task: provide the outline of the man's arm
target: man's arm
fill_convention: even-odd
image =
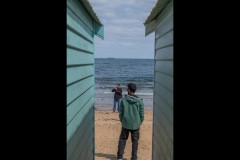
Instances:
[[[144,103],[142,101],[140,104],[140,110],[139,111],[141,123],[143,122],[144,118]]]
[[[123,107],[123,101],[121,101],[120,105],[119,116],[120,122],[122,122],[123,112],[124,112]]]

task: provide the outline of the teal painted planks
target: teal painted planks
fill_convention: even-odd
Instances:
[[[154,100],[155,98],[153,105],[154,103],[155,108],[156,107],[155,111],[158,115],[158,112],[161,112],[164,116],[168,123],[168,124],[173,126],[173,108],[172,108],[166,103],[164,99],[162,99],[162,97],[157,94],[154,95]]]
[[[80,110],[82,111],[77,113],[77,114],[71,121],[67,126],[67,143],[69,140],[72,136],[78,127],[81,121],[82,123],[83,119],[90,109],[93,108],[94,104],[94,98],[92,98],[87,105],[86,104],[82,110]]]
[[[163,36],[157,39],[156,40],[156,49],[162,48],[168,46],[173,45],[173,31],[169,32]]]
[[[173,15],[169,17],[168,17],[166,21],[165,22],[161,24],[157,27],[155,33],[156,31],[156,38],[158,38],[162,36],[168,32],[173,29]]]
[[[153,145],[156,147],[157,145],[155,144],[158,144],[161,148],[162,151],[165,156],[169,156],[167,157],[169,158],[173,156],[173,137],[169,136],[169,132],[166,130],[164,124],[163,126],[161,120],[160,123],[158,123],[154,125],[155,131],[154,135],[158,135],[154,137],[155,141],[153,142],[157,142]],[[156,114],[155,116],[157,116]]]
[[[154,94],[156,93],[164,99],[171,108],[173,108],[173,92],[170,91],[166,89],[163,85],[158,83],[159,82],[155,82],[154,85]]]
[[[69,45],[83,50],[88,51],[93,53],[94,49],[93,48],[93,44],[83,38],[78,35],[77,35],[73,32],[68,29],[67,30],[67,45]]]
[[[94,88],[92,85],[90,89],[89,89],[67,106],[67,124],[70,123],[70,122],[74,117],[75,116],[88,104],[90,104],[93,100],[94,92]]]
[[[75,29],[77,32],[81,34],[88,39],[93,42],[93,33],[83,22],[68,9],[67,10],[67,25],[71,28]]]
[[[84,24],[77,18],[73,19],[70,15],[70,14],[71,13],[67,14],[67,28],[71,29],[72,30],[76,33],[80,35],[92,43],[93,43],[93,35],[91,31],[90,32],[89,28],[84,27]]]
[[[94,67],[93,65],[89,65],[87,66],[83,66],[75,67],[67,68],[67,85],[71,83],[75,82],[85,77],[87,77],[94,74]]]
[[[81,121],[79,126],[76,130],[76,131],[67,144],[67,159],[69,160],[71,157],[71,160],[80,155],[82,155],[81,152],[85,146],[84,145],[83,141],[88,138],[88,139],[92,139],[93,136],[89,136],[89,132],[91,132],[91,128],[93,127],[93,121],[92,117],[94,114],[93,108],[89,110],[88,113],[86,113],[83,119],[83,121]],[[92,147],[93,149],[93,146]]]
[[[170,60],[168,61],[173,60],[173,46],[168,46],[170,47],[167,47],[156,50],[155,58],[156,62],[158,60],[164,60],[164,61],[168,60]]]
[[[94,55],[92,54],[90,54],[76,50],[69,48],[67,48],[67,65],[71,65],[86,64],[90,64],[92,63],[93,65],[94,61]]]
[[[68,2],[67,3],[67,7],[77,16],[87,25],[89,29],[93,32],[93,22],[91,18],[82,6],[78,0],[72,0]]]
[[[165,131],[165,134],[172,143],[173,141],[173,125],[170,125],[165,118],[165,117],[161,112],[157,112],[155,109],[155,113],[154,111],[153,116],[155,116],[154,123],[154,127],[155,127],[160,130],[161,129]]]
[[[172,92],[173,92],[173,77],[159,72],[155,72],[155,76],[154,81],[155,81],[163,85],[169,90]]]
[[[67,87],[67,105],[79,96],[91,86],[93,86],[94,82],[93,76],[91,76],[89,77],[71,85]]]
[[[167,74],[168,75],[173,76],[173,61],[155,61],[155,71],[156,71]]]

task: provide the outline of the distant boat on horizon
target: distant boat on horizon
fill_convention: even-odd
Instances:
[[[113,57],[109,57],[106,59],[116,59]]]

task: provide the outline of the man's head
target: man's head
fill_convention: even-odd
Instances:
[[[127,85],[128,89],[127,88],[128,92],[135,93],[136,89],[137,91],[137,87],[134,83],[130,83]]]
[[[118,82],[117,87],[117,88],[121,86],[120,85]]]

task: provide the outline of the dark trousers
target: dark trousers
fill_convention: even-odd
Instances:
[[[119,139],[118,150],[117,155],[117,159],[122,159],[123,157],[125,147],[126,143],[127,138],[128,140],[129,132],[131,132],[132,148],[132,152],[131,156],[132,154],[131,160],[137,160],[137,152],[138,148],[139,132],[140,128],[135,130],[130,130],[122,127],[122,129]]]

